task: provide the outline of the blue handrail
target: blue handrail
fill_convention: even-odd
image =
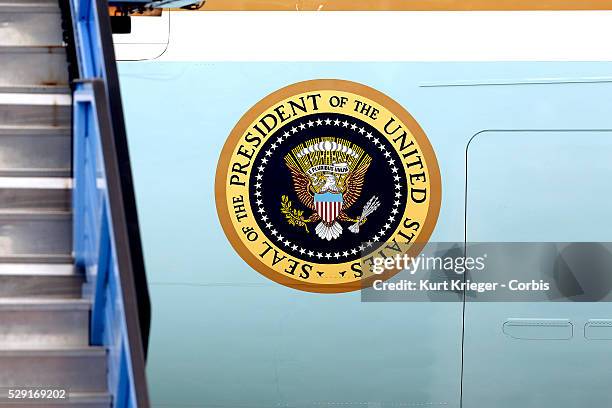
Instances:
[[[132,407],[149,408],[149,401],[145,373],[145,362],[150,321],[150,305],[141,247],[117,72],[115,62],[106,0],[70,0],[74,46],[79,78],[74,81],[73,92],[73,171],[74,253],[76,265],[85,272],[92,301],[90,336],[92,345],[105,346],[108,350],[108,385],[115,408]]]

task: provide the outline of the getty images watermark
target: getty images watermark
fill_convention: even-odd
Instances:
[[[603,301],[612,300],[612,244],[592,243],[429,243],[415,256],[403,253],[390,254],[383,248],[363,257],[362,268],[370,272],[370,279],[363,279],[362,301],[504,301]]]
[[[421,255],[414,257],[404,254],[397,254],[393,257],[384,258],[380,257],[373,258],[372,269],[373,274],[381,275],[389,271],[401,270],[415,276],[419,270],[433,272],[453,273],[462,276],[468,272],[483,272],[486,268],[487,253],[477,257],[463,256],[453,257],[429,256]],[[459,277],[455,279],[436,281],[429,279],[420,279],[416,281],[403,279],[398,282],[388,282],[380,279],[373,281],[373,290],[446,291],[474,291],[478,293],[483,293],[487,291],[494,291],[501,287],[516,291],[529,290],[549,290],[549,283],[542,281],[521,282],[517,279],[510,279],[507,283],[495,282],[479,282]]]

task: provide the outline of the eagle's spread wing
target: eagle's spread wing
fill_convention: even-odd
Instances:
[[[315,210],[314,201],[314,196],[311,192],[312,182],[310,178],[307,175],[294,165],[290,163],[286,163],[291,173],[295,191],[300,201],[311,210]]]
[[[343,196],[343,209],[347,209],[357,201],[361,195],[364,182],[365,175],[368,169],[370,164],[368,163],[357,168],[350,173],[347,178],[345,186],[346,186]]]

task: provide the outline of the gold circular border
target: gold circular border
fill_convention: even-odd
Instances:
[[[415,119],[397,102],[378,90],[362,84],[350,81],[337,79],[316,79],[296,83],[280,89],[263,98],[246,112],[232,130],[224,145],[218,162],[215,179],[215,197],[217,212],[224,232],[234,249],[250,267],[275,282],[291,288],[314,293],[341,293],[353,291],[368,287],[374,280],[386,280],[397,274],[400,270],[392,270],[360,280],[346,283],[330,284],[318,284],[302,282],[286,277],[263,263],[243,244],[232,223],[227,205],[227,192],[225,187],[231,158],[234,150],[244,133],[260,114],[275,104],[294,95],[319,90],[337,90],[364,96],[378,103],[386,108],[406,125],[417,141],[424,155],[428,167],[431,194],[426,218],[416,241],[406,253],[410,256],[417,256],[428,241],[435,227],[439,214],[442,196],[440,171],[435,153],[425,133]]]

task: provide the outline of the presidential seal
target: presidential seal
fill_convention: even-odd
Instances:
[[[366,287],[372,280],[387,279],[398,271],[390,270],[381,275],[374,275],[369,268],[374,257],[390,257],[400,254],[417,255],[430,236],[437,221],[441,197],[440,176],[435,154],[424,132],[408,112],[387,96],[367,86],[343,80],[312,80],[288,86],[264,98],[243,116],[231,133],[223,149],[216,173],[216,204],[222,226],[233,247],[252,268],[278,283],[305,291],[327,293],[347,292]]]

